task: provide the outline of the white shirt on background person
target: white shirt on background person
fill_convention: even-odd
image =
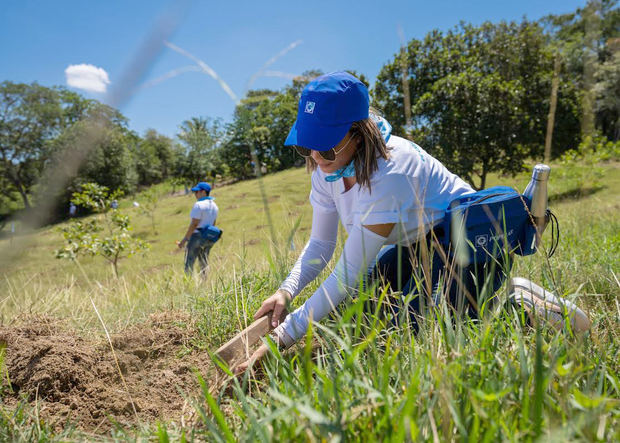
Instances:
[[[211,197],[203,197],[203,198],[195,202],[190,213],[190,219],[199,219],[200,221],[197,229],[193,232],[195,233],[199,232],[199,229],[204,227],[208,225],[213,225],[216,221],[219,209]]]

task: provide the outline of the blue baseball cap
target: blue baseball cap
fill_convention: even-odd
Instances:
[[[207,191],[205,192],[210,192],[211,188],[210,184],[206,182],[199,182],[195,187],[191,188],[192,193],[193,192],[196,192],[202,190]]]
[[[316,78],[307,85],[302,92],[298,108],[297,118],[286,139],[285,146],[296,145],[318,151],[326,151],[334,147],[345,137],[353,122],[369,118],[369,96],[367,87],[357,78],[346,72],[333,72]]]

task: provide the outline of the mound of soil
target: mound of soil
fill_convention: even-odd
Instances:
[[[6,346],[5,364],[10,384],[3,378],[4,395],[3,403],[11,408],[23,397],[38,405],[40,418],[58,428],[63,428],[69,421],[80,429],[91,432],[105,432],[116,422],[127,426],[159,420],[188,424],[194,419],[190,399],[200,396],[200,389],[194,371],[201,373],[206,380],[216,375],[207,352],[193,351],[189,343],[195,331],[188,316],[181,313],[166,312],[152,315],[147,322],[130,327],[124,332],[111,337],[111,343],[106,339],[89,340],[75,334],[61,321],[43,317],[30,318],[16,326],[0,327],[0,343]]]

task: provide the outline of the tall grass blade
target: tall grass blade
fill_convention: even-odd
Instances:
[[[207,385],[203,378],[200,374],[197,374],[197,377],[206,401],[215,419],[220,431],[222,432],[225,441],[230,442],[235,442],[235,439],[227,423],[222,411],[213,397],[210,393]]]
[[[533,418],[533,431],[535,439],[539,437],[542,431],[544,403],[544,392],[545,386],[543,360],[543,341],[540,327],[536,327],[536,334],[535,356],[534,369],[534,395],[532,408]]]

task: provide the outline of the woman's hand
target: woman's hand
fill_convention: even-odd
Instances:
[[[243,374],[257,362],[259,362],[269,350],[268,346],[266,344],[262,344],[251,356],[249,359],[241,363],[234,368],[233,371],[236,376],[239,376]]]
[[[266,315],[271,311],[273,311],[272,316],[272,327],[277,327],[280,321],[281,315],[286,309],[287,305],[292,299],[292,295],[287,291],[280,289],[278,289],[275,293],[264,301],[261,306],[255,314],[254,319],[260,318]]]
[[[266,315],[272,310],[272,327],[274,328],[278,326],[281,316],[285,311],[288,304],[292,299],[292,295],[287,291],[280,289],[278,289],[274,294],[265,300],[255,314],[253,319],[257,319]],[[262,344],[251,356],[248,360],[239,364],[233,370],[234,374],[238,376],[242,374],[263,358],[269,349],[266,344]]]

